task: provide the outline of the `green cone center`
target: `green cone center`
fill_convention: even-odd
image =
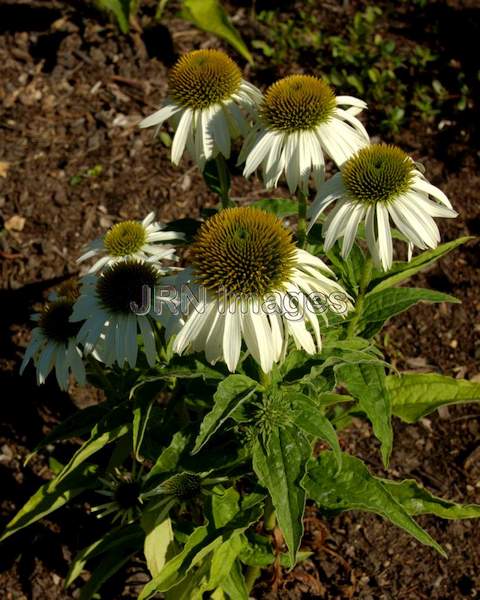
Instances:
[[[366,204],[387,203],[395,199],[409,190],[414,170],[414,165],[409,156],[396,146],[379,144],[369,146],[362,149],[345,163],[341,171],[343,181],[349,195],[354,199]]]
[[[146,241],[147,236],[144,226],[140,223],[136,221],[127,221],[116,224],[109,229],[104,238],[104,245],[110,255],[116,257],[122,257],[131,255],[141,250]]]
[[[225,209],[204,223],[200,229],[192,248],[192,260],[196,281],[211,291],[220,295],[243,297],[261,297],[265,294],[281,289],[289,279],[295,263],[296,248],[292,240],[292,235],[273,214],[248,207]]]
[[[182,56],[170,71],[168,76],[169,92],[173,99],[182,106],[194,109],[203,109],[228,99],[239,90],[243,76],[238,66],[223,51],[211,49],[192,51]]]
[[[286,131],[307,130],[313,129],[329,120],[333,113],[336,105],[335,95],[330,87],[324,82],[316,77],[305,75],[292,75],[278,81],[269,87],[266,92],[260,108],[260,115],[266,125],[276,130]]]

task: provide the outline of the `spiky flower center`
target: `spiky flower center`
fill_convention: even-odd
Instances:
[[[224,294],[228,297],[261,297],[265,294],[281,289],[289,279],[295,263],[296,248],[292,240],[292,235],[274,215],[249,207],[227,209],[218,213],[203,224],[198,233],[192,248],[192,261],[197,282],[216,294]]]
[[[276,130],[291,131],[312,129],[329,120],[333,113],[336,105],[335,95],[330,87],[323,81],[313,76],[303,75],[293,75],[284,78],[271,85],[267,90],[260,108],[260,115],[267,125]]]
[[[115,264],[103,272],[98,279],[96,286],[97,296],[106,311],[116,314],[131,314],[143,306],[152,301],[154,289],[159,279],[159,273],[153,265],[136,261],[123,261]]]
[[[104,245],[110,255],[116,257],[122,257],[131,255],[141,250],[142,246],[145,244],[147,235],[145,229],[141,223],[136,221],[126,221],[117,224],[110,228],[104,237]]]
[[[67,343],[71,338],[75,338],[79,330],[80,323],[71,323],[69,319],[72,313],[74,299],[61,298],[46,305],[40,315],[39,326],[46,338],[53,341],[61,343]]]
[[[161,486],[163,493],[176,496],[181,499],[190,499],[197,495],[201,490],[201,478],[199,475],[192,473],[179,473],[164,481]]]
[[[193,51],[183,55],[171,69],[168,76],[169,90],[170,95],[181,105],[193,109],[203,109],[226,100],[238,91],[241,84],[242,76],[239,67],[223,51],[212,49]]]
[[[342,178],[347,191],[352,198],[366,204],[375,204],[379,202],[388,203],[407,191],[410,186],[414,169],[414,164],[407,154],[396,146],[378,144],[366,147],[362,149],[345,163],[342,169]]]

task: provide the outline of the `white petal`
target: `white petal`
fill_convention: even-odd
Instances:
[[[181,110],[181,107],[175,104],[168,104],[154,113],[142,120],[139,125],[142,128],[153,126],[158,126],[162,125],[164,121],[170,118],[175,114]]]
[[[378,237],[379,253],[383,268],[386,272],[391,267],[393,259],[393,250],[391,233],[389,221],[389,214],[387,209],[381,202],[376,205],[378,232]]]
[[[284,160],[286,167],[286,177],[288,186],[291,193],[294,193],[298,185],[300,174],[299,156],[300,148],[300,132],[296,132],[288,135],[284,149]]]
[[[307,216],[310,218],[309,231],[322,212],[333,202],[342,196],[346,195],[346,191],[342,181],[340,173],[337,173],[320,187],[316,195],[313,203],[307,210]]]
[[[144,350],[149,366],[153,367],[156,362],[157,356],[155,340],[155,336],[150,322],[146,316],[138,316],[138,321],[143,341]]]
[[[341,256],[344,258],[348,256],[352,248],[356,235],[359,223],[363,218],[365,214],[365,207],[361,204],[357,204],[354,208],[346,224],[342,246]]]
[[[256,170],[261,163],[262,163],[270,149],[274,139],[274,134],[269,132],[263,132],[257,140],[254,146],[247,157],[243,175],[247,177]]]
[[[223,110],[221,106],[219,106],[217,111],[216,109],[210,120],[209,124],[215,144],[225,158],[230,158],[230,149],[231,149],[229,128]]]
[[[334,210],[330,212],[323,226],[323,229],[325,237],[324,247],[327,252],[334,244],[337,239],[343,236],[345,228],[347,224],[349,216],[352,212],[354,208],[354,204],[348,200],[337,205]]]
[[[224,359],[230,372],[234,372],[239,361],[241,349],[241,316],[239,308],[232,302],[231,306],[227,307],[227,311],[225,315],[225,321],[223,335],[223,353]]]
[[[413,189],[419,190],[431,195],[443,204],[452,210],[452,206],[446,195],[438,187],[434,186],[418,176],[414,178],[412,185]]]
[[[192,127],[192,119],[193,113],[190,109],[186,109],[183,113],[173,139],[171,154],[171,159],[173,164],[178,165],[180,161],[184,151],[188,135]]]

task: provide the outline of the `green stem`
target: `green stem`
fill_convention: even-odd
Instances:
[[[298,244],[300,248],[304,248],[306,241],[306,224],[307,202],[307,195],[299,189],[297,190],[298,212],[297,235]]]
[[[276,525],[276,514],[270,495],[268,495],[265,502],[263,519],[264,523],[264,529],[268,532],[272,532]],[[261,573],[261,568],[257,566],[249,566],[245,574],[245,582],[248,593],[250,593],[254,586],[256,581]]]
[[[219,178],[220,186],[220,196],[222,205],[222,209],[225,209],[234,206],[234,204],[230,199],[229,195],[230,181],[230,176],[227,164],[225,159],[223,155],[219,153],[215,158]]]
[[[248,566],[245,575],[245,583],[247,591],[249,595],[253,588],[256,581],[261,573],[261,568],[258,566]]]
[[[264,530],[271,532],[275,528],[276,524],[276,514],[271,497],[269,494],[265,502],[264,513]]]
[[[354,312],[347,329],[346,335],[347,339],[356,336],[356,330],[363,311],[366,292],[371,279],[373,266],[371,257],[368,257],[365,261],[359,286],[359,293],[356,300]]]

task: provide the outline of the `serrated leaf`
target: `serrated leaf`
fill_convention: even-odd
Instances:
[[[296,556],[303,534],[303,514],[305,506],[305,492],[300,486],[300,482],[305,473],[306,463],[311,454],[311,448],[303,433],[292,427],[275,427],[271,433],[265,445],[257,441],[253,453],[253,468],[258,477],[261,484],[269,491],[276,514],[279,526],[283,533],[289,552],[291,563],[294,564]]]
[[[342,470],[338,472],[336,466],[336,462],[332,452],[327,451],[321,453],[316,461],[311,461],[306,475],[302,483],[308,494],[319,506],[329,510],[341,511],[350,510],[363,510],[379,514],[412,535],[419,541],[437,550],[442,556],[446,556],[445,552],[437,542],[424,530],[418,525],[401,505],[394,498],[385,487],[381,481],[370,474],[365,464],[360,459],[344,453],[342,464]]]
[[[410,515],[415,516],[425,514],[433,514],[444,519],[467,519],[480,517],[480,505],[471,504],[463,505],[442,499],[433,495],[422,486],[414,480],[405,480],[400,482],[396,482],[382,479],[382,483],[397,502],[401,504]]]
[[[42,485],[35,493],[16,514],[7,525],[0,539],[2,541],[11,535],[28,526],[61,507],[79,494],[88,489],[94,489],[98,484],[96,473],[97,469],[97,465],[81,465],[77,470],[70,473],[69,476],[60,481],[58,477],[53,480]]]
[[[284,396],[291,404],[292,414],[295,425],[308,434],[312,435],[317,439],[321,439],[325,441],[329,444],[335,455],[338,462],[338,468],[341,468],[341,461],[342,453],[336,431],[332,424],[322,411],[308,396],[298,393],[288,393]]]
[[[253,394],[258,384],[252,379],[244,375],[235,374],[229,376],[219,384],[213,398],[214,402],[213,408],[204,418],[201,424],[199,433],[192,454],[197,453],[210,438],[241,404]]]
[[[390,395],[386,386],[385,367],[374,364],[365,363],[356,365],[350,364],[339,365],[335,369],[337,385],[343,384],[347,389],[358,401],[359,407],[367,416],[371,422],[374,433],[381,443],[381,452],[383,463],[387,466],[392,448],[393,440],[393,433],[391,421],[392,412]]]
[[[218,0],[182,0],[185,16],[192,21],[200,28],[225,40],[237,50],[249,63],[253,63],[253,58],[237,30],[231,23],[223,8]]]
[[[391,396],[393,414],[408,423],[414,423],[442,406],[480,401],[480,383],[464,380],[459,380],[446,376],[430,373],[406,373],[399,376],[388,376],[385,381]]]
[[[390,270],[385,274],[379,272],[374,274],[369,288],[371,292],[377,292],[401,283],[432,264],[459,246],[475,238],[471,236],[466,236],[440,245],[436,248],[422,253],[414,258],[409,262],[394,262]]]
[[[376,292],[371,292],[365,296],[364,306],[360,322],[360,326],[361,334],[365,337],[372,337],[378,333],[386,322],[392,317],[408,309],[412,306],[421,301],[434,303],[446,302],[453,303],[460,303],[458,299],[451,295],[436,291],[427,289],[415,288],[389,288]]]

